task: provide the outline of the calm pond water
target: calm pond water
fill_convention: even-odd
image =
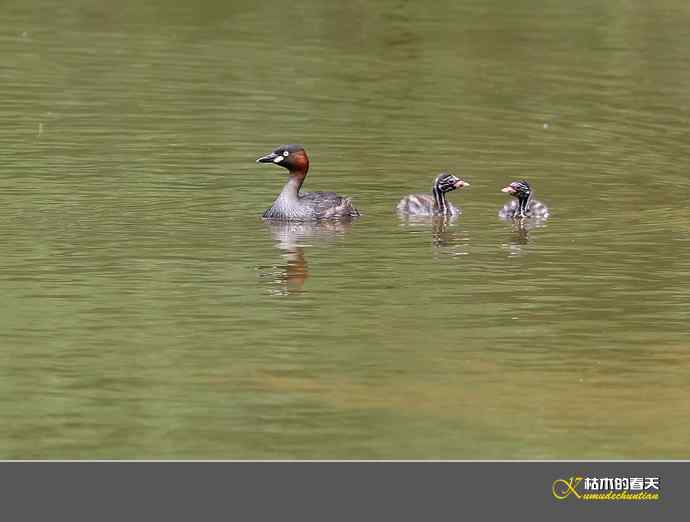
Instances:
[[[439,1],[420,9],[416,2],[295,2],[203,1],[179,5],[164,1],[13,0],[2,4],[0,23],[0,288],[0,458],[349,458],[489,459],[689,458],[690,427],[690,211],[688,207],[690,148],[690,5],[686,0]],[[305,188],[350,194],[365,215],[353,224],[270,226],[259,219],[286,180],[278,168],[253,163],[256,157],[285,142],[303,143],[313,162]],[[447,227],[401,222],[392,209],[403,194],[428,190],[435,174],[445,169],[467,178],[472,187],[449,196],[465,213]],[[497,211],[507,200],[500,187],[525,176],[552,211],[546,226],[523,233],[498,220]]]

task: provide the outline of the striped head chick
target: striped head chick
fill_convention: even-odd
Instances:
[[[516,198],[505,205],[500,209],[498,214],[501,219],[508,220],[530,218],[538,220],[546,220],[549,215],[549,210],[544,204],[534,199],[534,191],[526,180],[518,180],[511,183],[500,191]]]
[[[456,216],[460,214],[462,210],[447,201],[446,194],[457,189],[470,186],[466,181],[444,171],[436,177],[433,183],[431,194],[411,194],[401,199],[396,208],[398,213],[411,216]]]

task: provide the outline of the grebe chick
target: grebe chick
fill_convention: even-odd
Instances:
[[[286,168],[289,173],[288,181],[270,208],[263,213],[264,218],[288,221],[301,221],[346,218],[355,217],[360,215],[359,211],[353,207],[349,198],[339,196],[333,192],[313,192],[300,194],[300,189],[306,177],[309,167],[309,160],[303,146],[293,144],[279,147],[270,153],[257,159],[257,163],[272,163]]]
[[[431,194],[411,194],[401,199],[396,208],[399,213],[407,215],[420,216],[458,216],[462,211],[447,201],[446,196],[447,193],[459,188],[470,186],[469,183],[450,174],[444,172],[437,176],[433,183]]]
[[[532,218],[538,220],[546,220],[549,216],[549,209],[542,203],[533,198],[533,191],[526,180],[519,180],[511,183],[502,189],[502,192],[512,195],[516,199],[509,202],[500,209],[498,214],[501,219],[508,220],[527,218]]]

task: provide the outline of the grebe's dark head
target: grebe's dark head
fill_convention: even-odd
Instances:
[[[433,187],[434,191],[438,191],[442,193],[446,193],[454,190],[460,188],[470,186],[470,184],[462,179],[448,173],[444,172],[439,175],[434,181]]]
[[[511,183],[507,186],[502,189],[502,192],[507,193],[515,197],[520,200],[524,200],[528,199],[532,193],[532,189],[526,180],[519,180]]]
[[[283,167],[292,173],[306,173],[309,167],[309,160],[305,150],[301,145],[292,144],[279,147],[270,153],[257,159],[256,163],[273,163]]]

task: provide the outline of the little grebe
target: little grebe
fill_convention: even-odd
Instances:
[[[533,191],[526,180],[515,181],[502,189],[502,192],[509,194],[516,198],[502,207],[498,214],[501,219],[507,220],[527,218],[532,218],[538,220],[546,220],[549,216],[549,209],[542,203],[533,199]]]
[[[303,146],[293,144],[279,147],[270,153],[257,159],[257,163],[273,163],[289,170],[289,178],[283,189],[270,208],[263,213],[264,218],[288,221],[301,221],[327,219],[349,218],[359,216],[359,211],[352,206],[350,198],[339,196],[333,192],[313,192],[300,194],[300,190],[309,169],[309,160]]]
[[[399,213],[408,215],[423,216],[456,216],[460,214],[461,210],[450,203],[446,199],[446,193],[447,193],[459,188],[470,186],[469,183],[450,174],[443,172],[434,181],[431,194],[412,194],[404,197],[398,204],[396,208]]]

